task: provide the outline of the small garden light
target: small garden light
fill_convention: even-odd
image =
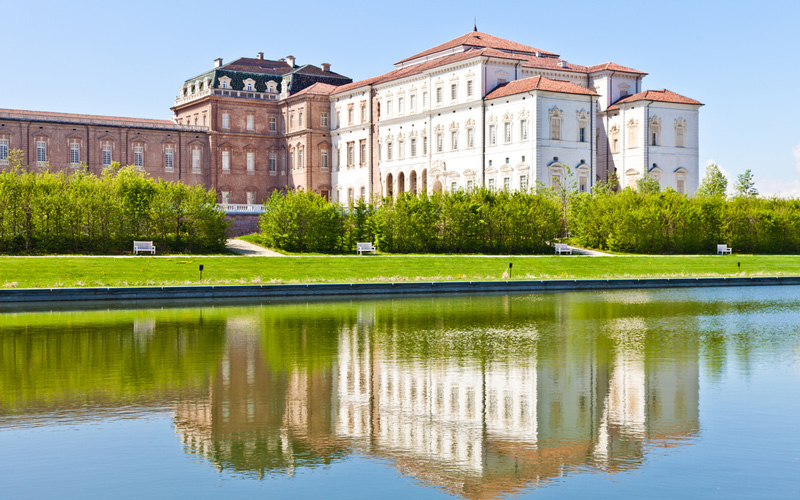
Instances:
[[[202,275],[204,268],[204,267],[201,263],[199,266],[200,277],[200,281],[202,281]]]

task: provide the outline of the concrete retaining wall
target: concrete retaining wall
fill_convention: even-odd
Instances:
[[[280,298],[323,296],[351,296],[408,294],[493,293],[502,292],[506,293],[599,290],[614,290],[660,288],[683,288],[736,286],[800,285],[800,277],[734,277],[730,278],[690,278],[587,280],[480,281],[464,282],[412,282],[390,283],[316,284],[276,285],[209,286],[150,287],[19,289],[0,290],[0,303],[71,301],[116,301],[182,299]]]

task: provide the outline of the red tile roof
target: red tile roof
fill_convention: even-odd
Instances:
[[[618,105],[643,100],[672,103],[695,105],[703,106],[703,104],[698,101],[664,89],[659,90],[649,90],[621,98],[608,108],[608,110],[620,109]]]
[[[477,31],[473,31],[466,34],[427,50],[402,60],[395,64],[400,64],[418,58],[434,54],[443,51],[461,46],[481,48],[492,48],[505,51],[510,51],[530,53],[534,53],[539,52],[545,55],[557,57],[558,54],[546,51]]]
[[[598,95],[593,91],[570,82],[550,79],[540,76],[522,79],[513,81],[500,85],[487,95],[485,99],[492,99],[537,90],[564,93],[586,95],[594,96]]]
[[[306,94],[317,95],[330,95],[333,91],[338,89],[339,87],[321,82],[317,82],[308,87],[307,87],[291,95],[294,97]]]
[[[37,111],[8,109],[0,109],[0,119],[18,119],[36,121],[47,121],[66,122],[86,124],[106,124],[110,126],[118,125],[127,126],[134,126],[165,128],[181,128],[181,126],[176,124],[169,120],[161,120],[137,118],[119,117],[93,115]]]
[[[610,71],[631,73],[636,74],[647,75],[647,73],[611,62],[601,64],[588,67],[588,72],[591,73],[603,71],[607,70]]]
[[[284,61],[265,60],[252,58],[240,58],[232,62],[224,65],[220,69],[256,73],[261,73],[273,75],[275,74],[282,75],[290,72],[294,69]]]

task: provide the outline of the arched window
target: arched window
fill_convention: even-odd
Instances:
[[[628,133],[627,138],[627,148],[634,148],[638,147],[638,120],[631,119],[627,124],[627,129]]]
[[[612,153],[620,153],[619,142],[619,129],[617,125],[613,125],[609,133],[609,145]]]
[[[563,114],[562,110],[558,109],[557,107],[553,107],[549,112],[550,126],[550,140],[561,140],[561,125]]]
[[[650,121],[650,146],[661,146],[661,120],[657,117],[653,117]]]

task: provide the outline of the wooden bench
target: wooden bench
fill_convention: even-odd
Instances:
[[[572,255],[572,249],[566,244],[559,243],[555,243],[555,253],[556,255],[567,254]]]
[[[725,244],[718,244],[717,247],[717,255],[732,254],[732,249],[730,248]]]
[[[151,252],[154,256],[156,249],[152,241],[133,241],[133,251],[136,256],[141,252]]]
[[[357,245],[357,252],[360,256],[361,255],[365,252],[371,252],[374,254],[376,250],[374,246],[373,246],[371,242],[358,242]]]

